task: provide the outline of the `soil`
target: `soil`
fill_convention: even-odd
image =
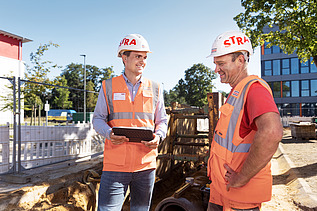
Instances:
[[[37,174],[37,184],[30,184],[33,186],[28,186],[0,194],[0,210],[47,210],[51,211],[60,210],[94,210],[94,200],[95,196],[90,185],[85,184],[82,178],[86,169],[79,164],[75,164],[77,165],[67,169],[82,169],[81,172],[65,175],[66,170],[60,169],[47,170],[41,174]],[[284,137],[280,144],[283,150],[283,154],[277,152],[272,161],[273,183],[273,192],[271,201],[263,203],[262,211],[270,211],[279,210],[277,211],[317,210],[317,204],[311,204],[310,208],[306,206],[307,202],[303,202],[307,197],[298,197],[299,192],[298,186],[294,185],[298,178],[303,179],[308,186],[311,195],[317,195],[317,140],[296,140],[292,138],[290,128],[284,130]],[[162,200],[173,195],[173,193],[183,185],[183,181],[180,182],[179,178],[175,177],[170,184],[163,185],[154,192],[153,205],[150,211],[154,211],[157,204]],[[286,154],[293,163],[292,169],[282,166],[279,162]],[[102,163],[98,162],[94,163],[90,162],[99,174]],[[64,176],[57,177],[63,173]],[[95,191],[99,191],[97,187]],[[96,181],[93,186],[96,186]]]
[[[273,187],[272,200],[263,204],[262,210],[268,211],[275,210],[281,210],[285,211],[292,210],[317,210],[317,201],[307,199],[313,196],[317,196],[317,140],[304,140],[300,139],[298,140],[292,137],[290,128],[284,128],[284,132],[283,139],[280,144],[281,149],[283,149],[283,157],[289,157],[291,164],[291,169],[286,168],[284,172],[281,166],[274,176],[274,169],[272,170],[273,174]],[[299,198],[298,194],[304,194],[298,191],[299,186],[294,184],[296,179],[303,179],[308,187],[305,194],[310,194]],[[272,166],[279,156],[279,155],[277,154],[272,160]],[[293,171],[295,175],[291,176],[290,171]]]

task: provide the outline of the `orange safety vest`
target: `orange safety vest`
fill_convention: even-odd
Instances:
[[[111,127],[117,126],[132,127],[141,127],[151,129],[153,132],[155,128],[154,119],[155,110],[159,99],[159,84],[153,82],[145,78],[141,84],[133,101],[123,76],[122,75],[102,82],[108,109],[108,125]],[[133,172],[156,168],[157,149],[151,149],[141,143],[128,142],[118,145],[113,145],[111,141],[106,139],[105,142],[104,150],[103,171],[129,172]]]
[[[262,202],[271,200],[272,183],[272,179],[270,166],[270,162],[248,182],[245,186],[237,188],[231,188],[227,192],[226,187],[225,177],[226,169],[222,166],[226,163],[236,172],[240,171],[249,153],[249,150],[253,141],[256,131],[251,131],[246,137],[241,138],[239,134],[241,122],[243,116],[246,99],[249,89],[253,83],[258,82],[273,94],[268,84],[261,78],[252,75],[247,77],[238,83],[228,98],[226,103],[219,109],[221,111],[221,115],[216,126],[213,139],[211,146],[210,157],[208,161],[208,174],[215,190],[229,200],[245,203],[262,203]]]

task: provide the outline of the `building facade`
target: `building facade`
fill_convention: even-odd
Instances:
[[[268,47],[266,42],[261,49],[261,77],[268,82],[272,89],[275,102],[280,112],[281,116],[317,116],[317,68],[312,58],[305,62],[301,62],[296,53],[289,55],[283,53],[281,49],[277,46]],[[268,26],[264,32],[265,33],[270,32]]]
[[[32,41],[32,40],[24,38],[20,36],[1,30],[0,31],[0,90],[0,125],[5,124],[8,122],[12,124],[13,122],[13,115],[12,110],[3,109],[6,103],[10,100],[12,100],[13,93],[12,89],[9,88],[11,84],[9,80],[4,78],[12,78],[13,76],[18,77],[24,77],[24,73],[25,67],[24,63],[22,60],[22,44],[28,42]]]

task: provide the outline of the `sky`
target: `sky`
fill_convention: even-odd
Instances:
[[[61,69],[52,70],[48,77],[53,78],[61,74],[61,70],[71,63],[84,64],[82,54],[86,54],[86,64],[103,68],[112,66],[115,74],[119,76],[124,68],[121,59],[116,56],[119,43],[126,35],[134,33],[141,34],[148,42],[152,53],[148,54],[147,65],[144,72],[144,76],[162,84],[165,90],[171,90],[185,74],[185,71],[195,64],[201,63],[214,70],[213,58],[206,58],[210,53],[212,43],[218,35],[226,31],[240,30],[233,18],[244,10],[239,0],[224,0],[220,1],[212,0],[161,0],[157,1],[145,0],[136,0],[132,1],[126,0],[56,0],[52,1],[44,0],[16,0],[6,1],[2,0],[0,8],[0,29],[19,36],[33,40],[32,42],[24,43],[23,48],[22,58],[25,63],[30,65],[30,53],[36,51],[40,45],[48,44],[50,41],[61,46],[57,48],[51,47],[45,54],[43,59],[62,66]],[[249,73],[260,75],[260,55],[259,48],[255,48],[255,54],[250,58]],[[212,91],[230,91],[230,86],[226,84],[221,84],[219,77],[212,82],[217,87]]]

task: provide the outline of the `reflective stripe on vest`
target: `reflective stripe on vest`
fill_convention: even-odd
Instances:
[[[246,91],[250,84],[251,83],[257,81],[266,86],[269,87],[269,86],[266,82],[261,79],[252,79],[245,85],[241,93],[235,94],[240,96],[238,98],[234,97],[235,93],[235,89],[229,97],[226,103],[230,104],[230,105],[234,106],[228,127],[226,138],[223,138],[217,134],[217,130],[214,136],[214,141],[216,141],[220,146],[224,147],[228,150],[233,153],[237,152],[244,153],[249,152],[249,150],[251,146],[251,144],[247,143],[242,143],[237,146],[234,145],[232,141],[233,141],[235,129],[236,126],[238,121],[239,115],[243,107]]]

